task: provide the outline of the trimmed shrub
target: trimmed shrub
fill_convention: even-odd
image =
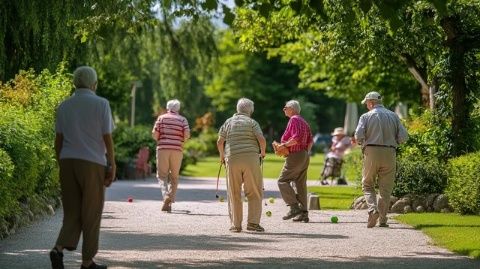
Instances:
[[[396,185],[393,190],[393,195],[400,197],[409,194],[420,194],[439,193],[443,193],[444,188],[446,187],[447,179],[446,167],[434,158],[424,158],[413,155],[403,155],[402,157],[397,159]]]
[[[445,193],[449,199],[449,201],[454,210],[462,214],[480,214],[480,152],[475,152],[455,158],[450,160],[448,166],[448,184]]]

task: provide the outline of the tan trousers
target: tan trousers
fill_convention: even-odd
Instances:
[[[232,226],[241,227],[243,218],[243,205],[241,192],[243,183],[244,193],[248,200],[248,223],[259,224],[260,222],[262,212],[263,186],[263,181],[259,158],[258,154],[252,153],[254,154],[243,154],[230,157],[226,160],[227,178],[227,185],[229,212],[231,223]]]
[[[307,211],[307,186],[306,188],[307,172],[308,168],[310,159],[307,151],[306,150],[298,152],[292,153],[287,156],[279,178],[278,180],[278,184],[281,195],[287,205],[291,206],[291,205],[300,203],[302,210]],[[293,182],[296,188],[296,193],[291,184]]]
[[[163,199],[169,197],[173,203],[175,201],[176,193],[178,185],[178,181],[183,155],[182,151],[176,150],[161,149],[157,151],[157,178],[162,187],[162,191]]]
[[[61,195],[64,213],[63,222],[56,244],[64,247],[69,250],[73,250],[77,248],[80,235],[83,232],[82,258],[85,262],[91,260],[96,254],[98,250],[100,225],[104,202],[105,192],[104,180],[105,178],[105,167],[99,164],[83,160],[75,159],[62,159],[60,162],[60,175]]]
[[[363,157],[362,182],[362,187],[368,208],[369,212],[376,210],[380,213],[380,223],[387,223],[387,218],[386,216],[389,210],[390,198],[393,189],[396,170],[396,152],[394,148],[386,147],[382,147],[366,146],[364,150]],[[375,183],[377,183],[379,188],[379,197],[377,202],[376,192],[375,191]]]

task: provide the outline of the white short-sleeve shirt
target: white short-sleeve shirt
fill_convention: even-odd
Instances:
[[[89,161],[103,165],[107,165],[106,156],[106,147],[103,139],[103,135],[113,133],[114,126],[109,103],[107,99],[97,96],[91,89],[76,89],[73,95],[61,103],[58,108],[56,118],[56,133],[63,134],[63,144],[59,159],[80,159]]]

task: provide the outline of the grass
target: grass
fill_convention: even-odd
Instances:
[[[476,259],[480,259],[480,216],[465,216],[452,213],[447,214],[441,213],[413,213],[396,216],[396,219],[401,222],[408,224],[428,235],[433,240],[436,245],[443,247],[460,254],[469,256]]]
[[[194,165],[188,165],[181,174],[185,176],[202,177],[217,177],[219,166],[219,157],[206,157],[199,161]],[[264,160],[264,165],[263,172],[264,178],[272,178],[276,179],[279,175],[284,163],[284,158],[277,156],[273,154],[267,154]],[[317,154],[311,157],[307,177],[310,180],[318,180],[318,179],[323,168],[324,156],[323,154]],[[222,168],[221,176],[225,177],[225,170],[226,169]]]
[[[308,188],[309,193],[318,193],[320,200],[320,206],[322,210],[349,210],[352,203],[358,196],[362,195],[362,192],[360,188],[351,186],[315,186]]]

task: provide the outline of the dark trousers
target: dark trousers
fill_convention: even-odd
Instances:
[[[283,199],[287,205],[291,205],[295,204],[300,203],[303,210],[307,211],[307,186],[306,188],[307,172],[308,168],[310,159],[307,151],[303,150],[303,151],[292,153],[287,156],[279,178],[278,183],[279,189]],[[293,182],[296,188],[296,193],[291,184]]]
[[[87,261],[92,259],[96,254],[98,250],[100,225],[104,202],[105,192],[104,180],[105,178],[105,167],[99,164],[83,160],[75,159],[62,159],[60,162],[60,174],[61,194],[64,214],[62,227],[59,234],[56,244],[64,247],[69,250],[73,250],[77,248],[80,236],[83,232],[82,260]]]

